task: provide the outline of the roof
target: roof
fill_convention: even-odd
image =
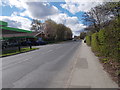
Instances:
[[[15,28],[9,27],[0,27],[0,29],[8,30],[12,31],[21,32],[32,33],[32,31],[30,31],[22,29]]]
[[[0,26],[7,26],[9,24],[7,22],[1,21],[0,22]]]

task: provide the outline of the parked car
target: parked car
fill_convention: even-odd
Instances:
[[[31,41],[31,45],[36,46],[39,44],[35,41]]]
[[[7,48],[7,44],[8,46],[7,42],[3,41],[1,41],[2,43],[2,49]]]
[[[27,46],[32,45],[32,42],[30,41],[23,41],[22,43],[21,41],[21,46]]]
[[[36,41],[38,45],[46,45],[48,43],[44,41],[40,41],[38,40]]]
[[[12,42],[8,44],[8,47],[13,47],[21,45],[17,42]]]

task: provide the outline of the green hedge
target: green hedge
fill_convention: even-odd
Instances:
[[[86,41],[87,45],[89,45],[90,47],[91,43],[91,36],[89,35],[90,36],[86,36]]]
[[[93,33],[95,34],[92,34],[91,46],[93,51],[99,51],[99,46],[98,37],[98,33]]]
[[[105,32],[107,39],[106,37],[106,42],[108,46],[109,52],[109,56],[113,58],[115,58],[115,59],[120,61],[120,54],[119,56],[120,50],[119,51],[120,43],[120,29],[119,25],[120,27],[120,22],[116,22],[118,21],[116,19],[114,22],[113,21],[111,25],[108,26],[110,27],[107,27]]]
[[[119,62],[120,60],[120,54],[119,56],[120,50],[120,29],[119,25],[120,27],[120,22],[116,20],[115,19],[112,23],[111,21],[111,24],[98,32],[93,34],[90,36],[86,36],[86,39],[87,45],[91,45],[93,51],[97,51],[98,52],[102,55],[104,56],[113,58]]]
[[[109,50],[106,39],[107,39],[106,33],[104,28],[103,30],[100,30],[98,34],[98,38],[99,42],[98,40],[99,46],[99,52],[102,54],[100,55],[108,56],[109,54]]]

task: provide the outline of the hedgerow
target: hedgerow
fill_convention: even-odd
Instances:
[[[110,23],[109,26],[107,26],[103,29],[96,33],[94,33],[91,35],[87,35],[86,37],[86,41],[87,45],[91,46],[89,45],[91,45],[93,51],[99,52],[100,54],[104,56],[114,58],[118,63],[120,60],[120,54],[119,56],[120,50],[120,29],[119,25],[120,27],[120,21],[119,23],[118,19],[116,19]]]
[[[91,44],[91,36],[89,35],[87,36],[86,37],[86,42],[89,47]]]
[[[99,44],[98,40],[99,42],[98,37],[98,33],[93,33],[95,34],[92,34],[91,46],[93,51],[99,51]]]

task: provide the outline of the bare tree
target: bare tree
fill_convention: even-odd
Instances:
[[[116,3],[110,2],[106,2],[108,3],[105,3],[101,5],[99,5],[93,8],[88,12],[87,12],[83,15],[83,19],[86,23],[87,22],[88,25],[95,26],[93,27],[96,31],[97,33],[100,29],[104,28],[105,22],[108,22],[113,18],[117,16],[119,17],[120,11],[119,13],[120,3],[118,2],[114,2]]]
[[[31,29],[32,31],[36,32],[40,32],[41,31],[42,23],[39,21],[41,20],[33,19],[31,26],[32,26]]]

